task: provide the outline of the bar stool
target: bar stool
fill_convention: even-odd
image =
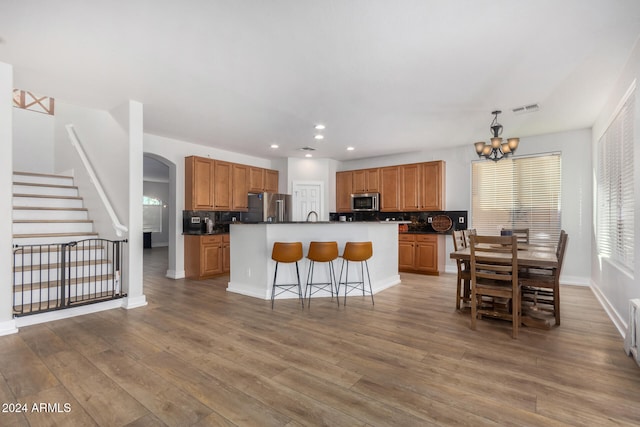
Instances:
[[[336,241],[328,242],[323,242],[311,241],[309,247],[307,257],[310,261],[305,291],[305,298],[308,290],[308,306],[310,307],[311,296],[319,291],[329,289],[333,299],[334,291],[334,283],[336,283],[336,297],[339,306],[339,299],[337,293],[337,286],[333,261],[338,258],[338,245]],[[329,282],[313,282],[314,267],[316,262],[321,262],[328,263],[329,271]],[[313,292],[313,286],[318,288]]]
[[[297,293],[303,308],[304,306],[304,300],[302,294],[298,264],[298,263],[303,257],[302,242],[274,242],[272,252],[272,259],[276,261],[271,298],[272,308],[273,310],[275,296],[279,295],[286,292]],[[295,263],[297,279],[297,283],[280,284],[276,284],[279,263]],[[281,290],[277,295],[276,293],[276,288],[280,288]]]
[[[369,242],[347,242],[342,256],[343,260],[340,273],[338,285],[338,292],[341,285],[344,284],[345,288],[345,296],[344,303],[346,306],[346,297],[349,292],[358,289],[362,288],[362,295],[365,296],[364,266],[366,269],[369,285],[369,293],[371,297],[373,305],[374,301],[370,277],[367,260],[372,257],[372,242],[368,241]],[[360,262],[361,272],[360,276],[362,281],[350,282],[348,280],[349,266],[349,262]],[[342,276],[342,272],[346,262],[346,268],[345,281],[341,282]]]

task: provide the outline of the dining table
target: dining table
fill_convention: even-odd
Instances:
[[[518,243],[517,255],[518,265],[521,268],[557,268],[558,262],[555,247],[551,246]],[[498,263],[510,259],[510,253],[482,252],[481,247],[476,248],[477,256],[486,261]],[[470,247],[466,247],[450,253],[450,258],[458,260],[470,261]]]
[[[519,268],[544,268],[546,269],[558,267],[558,259],[556,253],[556,248],[552,246],[518,243],[517,259]],[[540,314],[523,306],[521,318],[523,325],[541,329],[551,329],[550,318],[541,316]],[[484,262],[493,262],[498,264],[502,262],[510,263],[510,253],[490,252],[482,252],[482,246],[476,247],[476,256]],[[450,258],[470,262],[470,247],[466,247],[450,253]]]

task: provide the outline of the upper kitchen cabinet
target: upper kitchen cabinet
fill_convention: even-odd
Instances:
[[[433,161],[429,162],[421,163],[420,178],[420,210],[430,211],[433,210],[445,210],[445,161]]]
[[[278,193],[278,186],[279,174],[278,170],[265,169],[265,182],[264,191],[272,193]]]
[[[351,211],[350,200],[350,193],[380,193],[380,210],[384,212],[399,212],[436,211],[445,210],[445,161],[433,161],[429,162],[338,172],[336,174],[336,212],[347,212]]]
[[[232,164],[232,171],[233,176],[232,185],[232,211],[248,211],[249,177],[249,167],[241,164]]]
[[[265,169],[258,167],[249,167],[249,180],[248,191],[254,193],[259,193],[264,191],[265,185]]]
[[[384,167],[380,168],[380,178],[381,182],[380,199],[380,211],[399,211],[400,209],[399,197],[400,189],[399,185],[400,181],[400,168],[397,166],[392,166],[388,167]]]
[[[233,174],[232,167],[233,167],[232,163],[223,161],[215,160],[214,175],[215,180],[214,183],[214,210],[231,210],[232,206],[232,180]]]
[[[420,184],[420,164],[409,164],[400,166],[400,184],[399,188],[400,202],[400,211],[416,211],[420,209],[420,192],[419,188]]]
[[[373,193],[380,192],[380,168],[370,168],[372,169],[354,170],[353,173],[353,186],[352,193]]]
[[[248,210],[248,192],[278,192],[278,171],[195,156],[185,157],[185,210],[242,211]]]
[[[185,157],[185,210],[212,210],[214,207],[214,161],[211,159],[193,156]]]
[[[353,192],[353,175],[352,171],[345,171],[341,172],[336,172],[336,212],[351,212],[351,195]]]
[[[278,193],[278,184],[279,172],[275,170],[266,169],[258,167],[249,167],[248,178],[249,181],[248,186],[248,191],[252,193],[258,193],[265,192]]]

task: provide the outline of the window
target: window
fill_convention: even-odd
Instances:
[[[561,187],[561,155],[556,153],[529,157],[509,158],[498,161],[478,161],[472,163],[472,224],[479,234],[497,235],[502,228],[513,229],[529,228],[530,243],[549,244],[557,244],[561,227],[560,221],[561,213],[560,205]]]
[[[162,212],[163,204],[161,200],[154,198],[143,196],[143,232],[162,232]]]
[[[597,205],[596,236],[599,255],[611,260],[632,272],[634,267],[634,164],[633,159],[635,88],[634,83],[623,100],[613,120],[598,142],[597,151],[597,178],[596,197]]]

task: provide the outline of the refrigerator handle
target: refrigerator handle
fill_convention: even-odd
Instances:
[[[276,200],[276,215],[277,213],[278,222],[284,222],[284,211],[283,200]]]

